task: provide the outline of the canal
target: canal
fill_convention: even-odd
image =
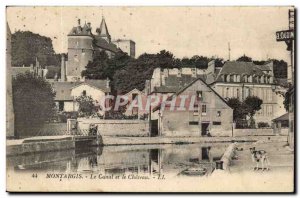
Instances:
[[[166,174],[169,176],[209,176],[215,168],[215,161],[220,160],[225,150],[228,146],[228,143],[211,143],[209,144],[184,144],[178,145],[174,144],[154,145],[109,146],[101,147],[83,147],[73,150],[67,150],[56,152],[47,152],[32,154],[7,157],[7,169],[16,172],[33,172],[86,173],[98,173],[103,175],[120,174],[151,175],[161,175]]]

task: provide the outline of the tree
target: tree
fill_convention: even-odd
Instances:
[[[12,36],[12,66],[21,66],[23,65],[28,66],[35,63],[35,58],[37,58],[41,65],[51,65],[60,66],[60,58],[59,54],[55,54],[52,43],[52,40],[48,37],[42,36],[38,34],[33,33],[29,31],[16,31]]]
[[[261,99],[256,96],[249,96],[245,99],[244,103],[245,105],[245,107],[247,110],[248,114],[250,118],[250,127],[253,128],[255,127],[255,122],[253,118],[253,117],[257,111],[259,111],[261,108],[261,106],[263,102]]]
[[[46,121],[52,118],[55,112],[55,103],[54,101],[55,93],[52,89],[50,84],[41,77],[37,77],[30,73],[26,73],[24,74],[20,74],[15,77],[12,82],[13,100],[14,109],[15,117],[15,137],[17,138],[28,135],[31,131],[31,127],[41,126]]]
[[[78,112],[80,117],[87,117],[92,115],[96,113],[97,111],[96,107],[94,103],[94,101],[91,97],[91,96],[82,95],[78,97],[77,96],[76,101],[79,105]]]
[[[228,99],[227,103],[233,110],[233,121],[237,122],[243,120],[245,120],[245,116],[247,115],[247,112],[245,108],[244,109],[244,104],[237,98],[231,98],[229,99]]]
[[[235,61],[244,62],[252,62],[252,58],[247,56],[244,54],[244,55],[240,57]]]

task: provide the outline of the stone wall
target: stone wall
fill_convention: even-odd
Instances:
[[[92,119],[94,118],[89,119],[79,118],[78,121],[78,130],[81,131],[81,130],[85,132],[88,130],[90,124],[97,124],[99,133],[103,136],[148,136],[149,134],[149,123],[148,121],[140,120],[108,120]]]
[[[273,131],[273,129],[269,128],[267,129],[234,129],[233,134],[235,136],[247,136],[264,135],[266,136],[271,135],[275,135]]]
[[[61,135],[65,135],[67,131],[67,123],[46,123],[40,126],[33,126],[26,128],[24,127],[22,131],[19,131],[20,137],[23,138],[37,136],[44,136]]]

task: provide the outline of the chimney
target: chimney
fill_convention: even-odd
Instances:
[[[78,19],[78,26],[80,26],[80,19]]]
[[[110,82],[109,78],[107,78],[106,83],[106,88],[110,88]]]
[[[65,58],[63,54],[61,56],[61,82],[65,82],[66,80],[66,67]]]

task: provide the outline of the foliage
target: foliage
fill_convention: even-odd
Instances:
[[[252,58],[247,56],[244,54],[244,55],[240,57],[235,61],[246,62],[252,62]]]
[[[79,107],[78,109],[79,117],[87,117],[93,115],[97,112],[97,109],[94,103],[94,101],[91,96],[82,95],[76,98],[76,102],[78,103]]]
[[[33,33],[29,31],[18,31],[12,34],[12,65],[15,66],[24,66],[22,65],[28,66],[35,63],[35,59],[37,58],[41,65],[53,65],[60,66],[60,55],[55,53],[53,49],[52,40],[48,37],[42,36],[38,34]]]
[[[255,122],[253,118],[254,114],[261,109],[261,105],[263,101],[259,98],[255,96],[249,96],[242,102],[236,98],[229,98],[227,102],[229,106],[233,109],[233,119],[237,124],[237,128],[245,128],[247,124],[246,123],[246,116],[249,116],[250,118],[250,127],[253,128],[255,127]]]
[[[50,84],[40,77],[37,77],[30,73],[26,73],[24,74],[20,74],[13,78],[12,84],[13,98],[13,102],[15,117],[15,135],[17,138],[24,135],[31,126],[37,126],[42,125],[46,121],[50,120],[55,113],[55,104],[54,100],[55,94],[52,89]]]
[[[256,96],[248,96],[245,100],[244,102],[245,106],[247,109],[248,114],[251,118],[252,117],[255,115],[256,111],[259,111],[261,108],[261,106],[263,102],[261,99]]]
[[[245,119],[247,114],[247,110],[244,106],[244,105],[239,99],[235,98],[232,98],[228,99],[227,103],[233,110],[233,119],[236,123],[237,122],[241,120],[244,120]]]
[[[290,86],[287,91],[284,95],[284,102],[283,100],[284,107],[287,112],[289,112],[289,108],[291,100],[290,102],[290,99],[292,92],[293,94],[294,86],[290,85]]]
[[[257,126],[258,124],[258,128],[263,128],[270,127],[270,125],[266,122],[258,122]]]

